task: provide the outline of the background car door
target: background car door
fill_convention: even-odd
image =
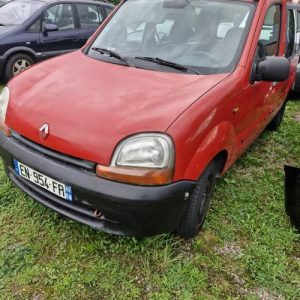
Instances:
[[[48,32],[42,31],[40,35],[40,48],[45,57],[50,57],[58,54],[72,51],[81,47],[80,38],[80,29],[76,25],[74,13],[74,8],[72,4],[68,3],[69,4],[60,4],[54,5],[49,8],[44,12],[43,21],[43,26],[46,24],[54,24],[58,26],[58,31]]]
[[[76,4],[79,19],[80,25],[80,34],[81,32],[80,41],[82,47],[85,44],[87,40],[96,30],[103,21],[105,18],[105,13],[101,6],[96,5],[92,4]]]

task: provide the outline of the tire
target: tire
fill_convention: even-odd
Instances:
[[[33,64],[34,64],[34,60],[29,56],[25,54],[20,53],[12,56],[7,61],[4,73],[4,79],[6,82],[16,75],[22,72]]]
[[[191,196],[188,201],[187,207],[181,220],[178,226],[175,231],[175,235],[176,234],[183,238],[187,239],[195,237],[202,228],[206,217],[209,206],[210,200],[213,194],[217,177],[219,176],[221,169],[221,165],[218,160],[214,160],[214,161],[210,163],[201,176]]]
[[[266,129],[269,131],[276,131],[279,127],[282,122],[285,110],[286,105],[286,101],[281,108],[275,116],[268,125]]]

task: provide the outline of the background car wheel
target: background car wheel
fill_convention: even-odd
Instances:
[[[283,119],[284,114],[286,105],[286,102],[285,102],[282,107],[275,116],[272,120],[268,125],[266,129],[269,131],[276,131],[279,127]]]
[[[220,173],[221,166],[218,160],[214,160],[205,170],[201,176],[190,198],[189,198],[187,207],[185,212],[175,232],[178,235],[183,238],[191,238],[195,237],[202,227],[204,223],[205,219],[209,206],[210,200],[213,194],[216,180]]]
[[[34,63],[33,59],[29,56],[25,54],[16,54],[9,58],[6,65],[4,76],[4,80],[7,81],[13,77],[14,76],[22,72],[33,64],[35,64]]]

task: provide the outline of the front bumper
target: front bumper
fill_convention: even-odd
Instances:
[[[85,169],[57,159],[53,156],[47,156],[47,149],[42,153],[37,150],[40,146],[36,148],[22,142],[14,137],[7,137],[0,131],[0,154],[3,160],[5,170],[9,177],[17,186],[34,199],[57,212],[65,216],[102,231],[114,234],[141,237],[174,231],[186,207],[185,193],[191,193],[195,186],[195,182],[183,181],[164,186],[149,187],[132,185],[114,182],[97,177],[94,172]],[[13,165],[13,158],[50,177],[71,186],[73,193],[73,202],[71,203],[52,194],[42,189],[16,174]],[[104,214],[101,218],[96,218],[94,213],[97,208]]]

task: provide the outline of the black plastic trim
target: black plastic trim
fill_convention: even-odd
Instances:
[[[300,230],[300,168],[298,168],[290,166],[286,166],[284,167],[285,173],[285,205],[287,214],[289,215],[291,219],[291,223],[299,230]]]
[[[84,160],[77,159],[60,153],[46,148],[31,141],[25,138],[17,133],[13,131],[12,132],[12,138],[13,138],[20,143],[28,147],[51,158],[53,158],[61,161],[67,163],[89,170],[95,170],[96,165],[97,164],[92,162]]]

